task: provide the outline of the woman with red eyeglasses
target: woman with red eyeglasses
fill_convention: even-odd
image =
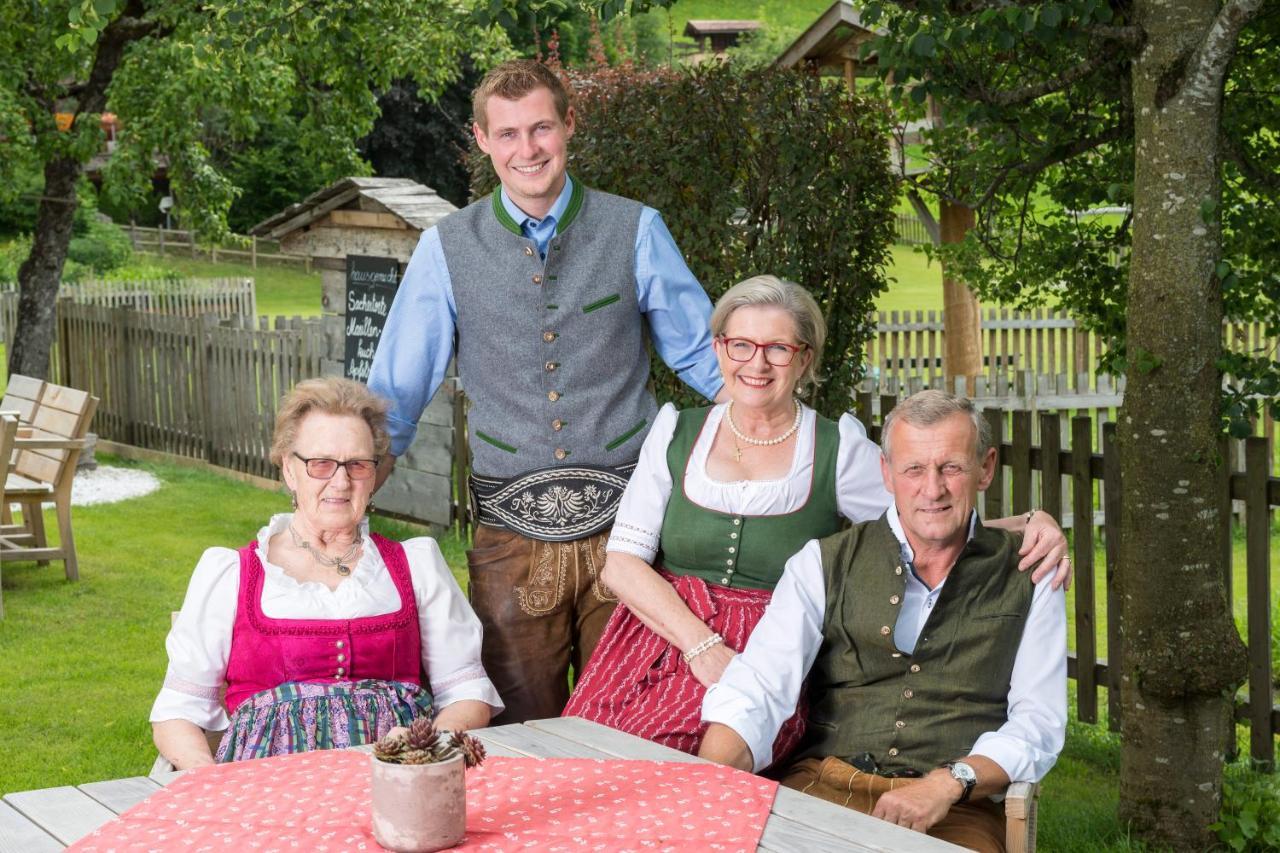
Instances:
[[[727,400],[713,407],[679,411],[668,403],[655,420],[617,513],[602,577],[620,601],[563,714],[583,717],[695,754],[705,730],[700,711],[706,689],[717,682],[764,612],[787,560],[809,540],[838,532],[845,518],[854,523],[878,518],[892,503],[881,478],[878,449],[852,415],[831,422],[800,402],[799,393],[817,380],[826,330],[821,309],[802,286],[770,276],[757,276],[733,286],[719,299],[710,321]],[[1034,558],[1054,566],[1066,552],[1065,538],[1049,515],[1039,512],[1028,526],[1026,540],[1035,543]],[[803,735],[803,706],[782,728],[774,745],[774,761],[786,756]],[[1019,529],[1026,522],[1020,517],[996,522]]]
[[[293,497],[293,512],[275,515],[244,549],[209,548],[200,559],[167,641],[169,669],[150,716],[157,748],[178,770],[216,761],[205,732],[225,730],[215,756],[219,762],[367,743],[421,715],[434,715],[438,726],[459,731],[484,726],[503,706],[480,661],[482,628],[449,570],[435,541],[427,536],[399,543],[369,532],[365,512],[374,489],[377,460],[387,452],[386,404],[354,380],[329,378],[303,381],[282,400],[270,453]]]

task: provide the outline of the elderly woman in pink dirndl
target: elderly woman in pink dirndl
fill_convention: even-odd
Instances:
[[[215,756],[219,762],[368,743],[422,715],[434,715],[439,727],[460,730],[484,726],[503,705],[480,662],[482,628],[431,537],[397,542],[369,532],[365,512],[374,489],[377,463],[388,447],[384,402],[353,380],[330,378],[303,381],[283,399],[270,452],[293,496],[294,512],[274,515],[253,541],[241,549],[209,548],[200,559],[167,641],[169,668],[150,715],[157,749],[180,770],[215,762],[204,731],[226,730]]]
[[[728,401],[713,407],[678,411],[668,403],[657,416],[620,505],[608,545],[603,579],[620,601],[563,714],[584,717],[695,754],[706,728],[699,715],[706,688],[715,683],[760,619],[787,560],[809,540],[838,532],[845,519],[855,522],[877,519],[892,502],[880,475],[880,453],[859,422],[848,414],[832,422],[799,401],[798,392],[816,379],[826,333],[823,315],[813,298],[797,284],[762,275],[736,284],[720,298],[710,320]],[[1050,515],[1039,513],[994,521],[995,525],[1026,531],[1023,569],[1044,560],[1038,575],[1059,564],[1066,553],[1066,539]],[[804,732],[804,706],[782,728],[774,745],[775,762],[794,749]]]

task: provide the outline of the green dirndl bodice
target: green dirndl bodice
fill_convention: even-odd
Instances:
[[[807,541],[836,533],[842,526],[836,492],[836,464],[839,447],[839,429],[837,423],[817,414],[811,487],[807,501],[793,512],[774,515],[750,515],[720,512],[693,502],[685,492],[684,478],[693,450],[712,410],[708,407],[680,411],[666,460],[674,483],[662,525],[658,565],[674,575],[692,575],[721,586],[756,589],[772,589],[780,579],[786,560],[800,550]]]

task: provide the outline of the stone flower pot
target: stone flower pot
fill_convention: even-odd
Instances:
[[[383,847],[398,853],[427,853],[457,846],[465,837],[465,790],[463,757],[459,755],[444,762],[412,765],[386,763],[372,756],[372,826],[375,839]]]

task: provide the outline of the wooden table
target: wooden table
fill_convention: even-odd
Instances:
[[[60,850],[146,798],[183,774],[175,772],[7,794],[0,803],[0,853],[41,853]],[[771,853],[843,853],[847,851],[882,851],[886,853],[928,853],[963,849],[785,788],[779,788],[759,849]],[[697,758],[580,718],[559,718],[476,730],[491,755],[554,758],[615,758],[699,762]]]

